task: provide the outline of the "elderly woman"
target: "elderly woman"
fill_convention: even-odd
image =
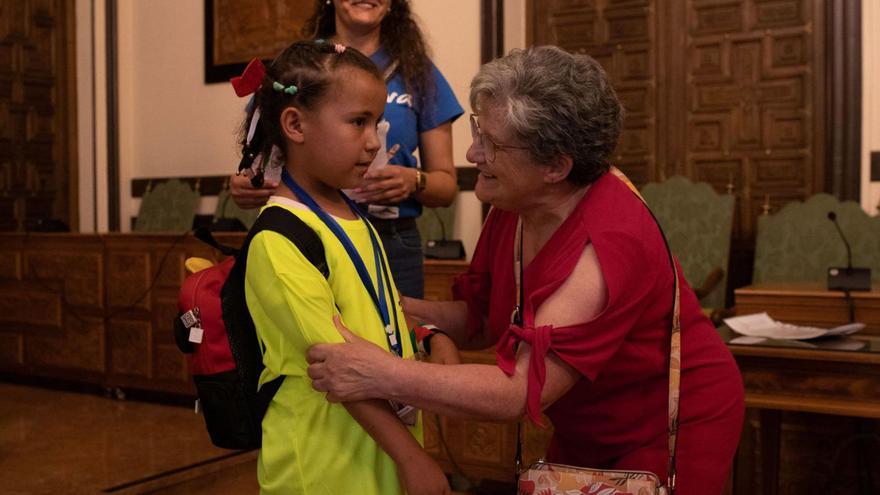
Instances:
[[[603,69],[589,56],[571,54],[554,47],[539,47],[513,53],[483,66],[471,84],[473,142],[467,155],[480,171],[475,191],[479,199],[492,205],[468,272],[455,281],[453,303],[403,299],[404,311],[413,318],[434,323],[446,332],[430,338],[434,350],[454,344],[463,349],[496,348],[498,366],[467,364],[448,366],[397,359],[341,329],[349,343],[315,346],[309,352],[312,385],[334,401],[387,398],[451,416],[513,421],[526,414],[537,423],[545,412],[556,429],[546,458],[552,462],[599,468],[652,471],[665,480],[667,471],[667,405],[674,274],[662,234],[648,209],[620,177],[610,172],[608,158],[616,146],[623,112]],[[743,420],[743,387],[735,362],[701,309],[676,264],[680,281],[681,351],[680,408],[677,453],[677,494],[720,494],[731,465]],[[510,322],[519,298],[522,302],[517,325]]]

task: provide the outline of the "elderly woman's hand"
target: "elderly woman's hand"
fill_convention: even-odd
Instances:
[[[313,380],[312,385],[315,390],[327,393],[327,399],[332,402],[352,401],[379,398],[388,398],[382,387],[394,373],[393,368],[400,360],[394,355],[370,342],[351,333],[341,322],[338,315],[334,315],[334,323],[346,342],[338,344],[316,344],[307,351],[308,375]]]

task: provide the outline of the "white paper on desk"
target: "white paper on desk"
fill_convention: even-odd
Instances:
[[[789,340],[806,340],[820,337],[848,335],[864,328],[864,323],[853,323],[829,329],[789,324],[776,321],[769,317],[767,312],[728,318],[723,320],[732,330],[742,335],[753,337],[760,337]]]

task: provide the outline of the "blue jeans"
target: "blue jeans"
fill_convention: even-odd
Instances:
[[[404,296],[419,298],[424,298],[424,274],[423,270],[424,260],[420,234],[414,221],[394,220],[377,221],[371,219],[379,234],[388,259],[393,279],[400,294]]]

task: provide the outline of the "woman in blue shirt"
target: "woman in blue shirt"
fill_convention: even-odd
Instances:
[[[389,259],[394,280],[402,295],[423,298],[423,255],[420,236],[415,221],[424,206],[439,207],[451,205],[458,190],[452,154],[452,122],[464,112],[445,78],[431,61],[421,31],[412,16],[409,0],[316,0],[315,11],[303,27],[303,35],[353,47],[366,54],[384,71],[388,91],[384,117],[390,124],[387,142],[389,148],[399,147],[387,166],[371,176],[359,192],[360,197],[368,206],[370,220],[379,232]],[[265,203],[276,185],[267,183],[261,188],[254,188],[245,176],[234,176],[232,182],[231,194],[240,207],[256,207]],[[418,148],[421,164],[414,154]]]

